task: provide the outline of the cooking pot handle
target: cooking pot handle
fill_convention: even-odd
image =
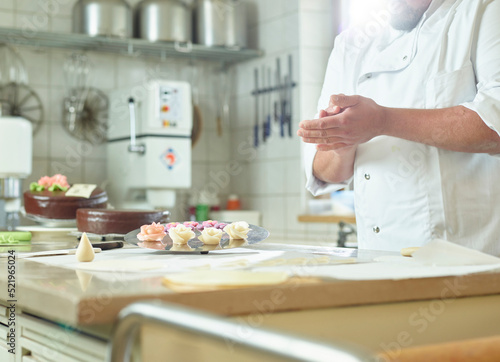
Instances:
[[[175,50],[179,52],[186,53],[190,53],[192,50],[192,42],[188,41],[189,42],[182,42],[176,41],[174,44]]]
[[[168,211],[163,211],[161,219],[161,222],[167,222],[169,220],[171,213]]]

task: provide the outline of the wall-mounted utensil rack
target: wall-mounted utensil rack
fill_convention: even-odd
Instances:
[[[103,52],[134,56],[157,57],[163,59],[171,57],[189,59],[195,59],[220,62],[227,64],[240,62],[260,57],[264,54],[262,50],[248,49],[235,49],[224,47],[209,47],[199,44],[171,42],[151,42],[140,39],[127,39],[112,37],[92,37],[83,34],[50,32],[0,27],[0,41],[14,45],[32,46],[40,48],[57,48]]]

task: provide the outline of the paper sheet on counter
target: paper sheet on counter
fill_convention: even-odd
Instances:
[[[372,263],[357,263],[353,265],[325,266],[312,267],[302,271],[302,275],[352,280],[374,280],[393,279],[391,280],[450,276],[457,276],[496,270],[500,270],[500,258],[461,246],[444,240],[436,239],[417,250],[411,258],[407,257],[390,255],[378,257]],[[280,267],[257,269],[271,271],[280,269]]]
[[[109,278],[109,272],[120,272],[121,279],[140,279],[148,276],[204,270],[246,270],[287,272],[290,276],[313,277],[324,277],[349,280],[359,280],[404,279],[463,275],[500,269],[500,259],[455,245],[451,243],[440,241],[436,247],[436,243],[430,243],[419,249],[419,257],[413,258],[389,255],[371,260],[358,260],[354,258],[324,255],[302,252],[247,249],[243,248],[212,252],[206,255],[180,254],[171,254],[139,249],[122,249],[98,254],[92,263],[78,263],[74,256],[59,256],[38,258],[33,261],[66,268],[91,272],[96,277]],[[472,251],[475,257],[467,260],[482,265],[452,265],[463,263],[463,252],[468,256]],[[112,266],[107,270],[91,270],[92,266],[106,262]]]
[[[174,273],[189,272],[199,270],[252,270],[258,267],[287,266],[292,274],[293,271],[309,265],[328,265],[342,263],[354,263],[357,259],[286,251],[261,251],[243,248],[212,252],[206,255],[180,254],[172,254],[157,252],[152,252],[133,248],[135,249],[123,249],[97,254],[93,262],[85,263],[79,263],[74,256],[45,257],[31,260],[33,261],[54,266],[90,272],[97,277],[108,278],[110,272],[120,272],[120,279],[139,279],[149,275],[162,275]]]

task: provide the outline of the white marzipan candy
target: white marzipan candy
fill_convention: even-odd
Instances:
[[[211,245],[215,245],[219,244],[223,234],[222,230],[214,228],[215,227],[211,227],[209,228],[205,228],[202,232],[200,236],[198,237],[200,241],[201,241],[205,244]]]
[[[223,230],[228,234],[231,239],[246,239],[249,231],[249,225],[248,223],[244,221],[239,221],[241,222],[234,222],[226,226]]]
[[[80,262],[90,262],[94,260],[95,255],[92,244],[88,238],[86,233],[84,232],[81,237],[76,253],[77,260]]]
[[[174,244],[185,244],[191,239],[195,237],[195,233],[190,228],[181,224],[169,229],[168,233]]]

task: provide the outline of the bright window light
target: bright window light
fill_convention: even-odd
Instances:
[[[377,18],[377,14],[381,12],[386,12],[387,6],[387,0],[350,0],[350,25],[357,27],[362,26],[371,20]]]

